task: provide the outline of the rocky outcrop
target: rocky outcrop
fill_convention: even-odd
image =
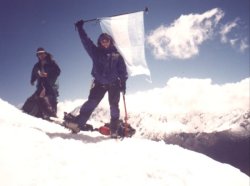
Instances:
[[[167,137],[164,141],[168,144],[175,144],[187,149],[202,153],[220,162],[229,164],[239,169],[243,172],[250,176],[250,134],[235,133],[230,130],[224,130],[226,131],[207,133],[180,133],[171,135]]]

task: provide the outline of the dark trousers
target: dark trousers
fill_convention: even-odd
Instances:
[[[58,86],[56,85],[52,85],[54,86],[47,84],[49,83],[42,82],[41,84],[37,86],[37,89],[35,93],[33,93],[39,97],[40,97],[40,95],[43,89],[45,88],[45,99],[47,106],[50,106],[55,114],[56,112],[57,114],[57,102],[58,104],[57,98],[59,95],[58,90]]]
[[[120,114],[119,106],[120,96],[120,91],[119,82],[116,82],[112,84],[104,85],[94,81],[91,88],[88,99],[82,106],[80,110],[80,114],[77,116],[76,121],[80,126],[83,126],[87,121],[90,117],[95,108],[97,107],[100,102],[103,98],[106,92],[108,92],[108,97],[110,108],[110,110],[111,122],[119,120]]]

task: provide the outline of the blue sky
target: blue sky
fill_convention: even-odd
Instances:
[[[149,11],[144,18],[146,42],[146,59],[151,73],[152,83],[145,81],[146,77],[142,75],[129,78],[127,85],[127,94],[154,88],[164,87],[169,78],[180,77],[203,79],[211,79],[214,84],[220,84],[238,82],[249,76],[249,0],[234,1],[230,0],[190,0],[186,1],[176,0],[129,0],[125,1],[109,0],[104,1],[90,0],[28,0],[24,1],[12,0],[1,0],[0,13],[0,56],[1,60],[0,77],[0,98],[15,105],[21,104],[36,90],[30,84],[31,69],[37,61],[35,54],[36,49],[41,46],[53,55],[62,71],[59,81],[60,85],[60,101],[69,100],[74,100],[78,98],[87,98],[91,81],[91,61],[82,46],[77,33],[74,28],[74,22],[80,19],[87,19],[104,17],[122,13],[142,10],[148,5]],[[85,29],[94,42],[102,31],[98,23],[93,22],[85,25]]]

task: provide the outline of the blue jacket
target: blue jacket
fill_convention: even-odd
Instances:
[[[87,35],[83,28],[78,28],[79,35],[83,45],[93,62],[92,71],[91,73],[95,80],[96,81],[102,84],[111,84],[117,82],[118,80],[125,81],[127,80],[128,76],[128,75],[125,63],[123,58],[119,52],[117,50],[113,44],[113,42],[111,42],[111,46],[107,49],[105,49],[99,46],[100,45],[96,46],[93,42]]]
[[[58,86],[56,82],[58,77],[59,76],[61,71],[59,67],[56,63],[56,62],[52,60],[47,60],[43,68],[42,67],[40,62],[37,62],[34,66],[32,70],[31,79],[30,81],[32,85],[36,80],[37,82],[37,94],[38,92],[39,94],[43,87],[46,89],[46,94],[49,95],[53,95],[58,96],[58,91],[57,93]],[[41,72],[42,70],[47,73],[48,73],[48,77],[40,77],[38,74],[39,69]]]

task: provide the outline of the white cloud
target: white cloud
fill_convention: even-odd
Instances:
[[[236,46],[236,45],[238,41],[238,39],[230,39],[229,42],[231,46]]]
[[[170,57],[184,59],[190,58],[195,55],[199,54],[199,46],[213,35],[214,29],[215,27],[225,14],[221,9],[215,8],[202,14],[196,14],[182,15],[179,19],[175,20],[169,27],[162,26],[151,32],[147,38],[147,41],[152,48],[153,48],[153,52],[154,56],[158,59],[166,59]]]
[[[238,19],[235,20],[222,26],[220,32],[219,32],[221,36],[221,42],[224,43],[228,43],[227,33],[228,35],[229,31],[230,33],[232,29],[237,26],[237,21]]]
[[[131,95],[126,95],[127,109],[130,123],[139,126],[143,125],[144,135],[149,136],[156,133],[163,136],[174,131],[197,132],[210,132],[216,130],[222,130],[230,128],[240,128],[239,124],[243,122],[242,115],[249,112],[249,85],[250,77],[236,83],[229,83],[220,85],[216,84],[213,84],[211,79],[195,79],[174,77],[169,80],[164,87],[136,93]],[[90,119],[89,123],[94,123],[109,122],[110,116],[108,99],[107,94],[97,108]],[[75,108],[81,106],[84,100],[79,100],[71,103],[69,102],[61,102],[58,106],[58,116],[62,117],[64,111],[69,112]],[[121,118],[124,118],[125,113],[124,109],[123,100],[120,101]],[[74,110],[74,114],[79,112],[79,108]]]
[[[247,38],[242,38],[239,36],[230,36],[230,35],[232,32],[232,30],[237,28],[238,26],[239,18],[237,18],[237,19],[222,26],[221,27],[219,33],[221,38],[220,39],[222,43],[226,44],[230,44],[233,48],[237,48],[238,49],[242,52],[244,52],[248,47],[249,49],[249,45],[247,41]]]
[[[222,26],[220,31],[219,32],[219,33],[221,37],[221,42],[225,44],[229,43],[233,48],[240,48],[238,49],[242,52],[244,52],[249,46],[247,42],[247,38],[241,39],[243,38],[237,37],[237,39],[234,35],[233,39],[231,35],[231,38],[229,35],[232,31],[233,29],[238,27],[238,23],[239,19],[235,19],[235,20],[226,24]]]
[[[154,89],[146,92],[138,93],[135,95],[131,95],[131,98],[127,100],[132,102],[129,104],[137,103],[138,106],[130,109],[137,109],[140,111],[146,111],[150,113],[154,112],[161,113],[177,113],[200,111],[200,112],[221,113],[225,113],[230,112],[235,109],[247,110],[249,106],[248,102],[249,98],[249,83],[250,79],[248,78],[236,83],[230,83],[221,85],[213,84],[211,79],[197,79],[181,78],[175,77],[170,79],[167,83],[166,87],[162,88]]]
[[[244,40],[243,38],[240,42],[240,51],[243,52],[248,48],[249,48],[249,42],[248,44],[246,37]]]

